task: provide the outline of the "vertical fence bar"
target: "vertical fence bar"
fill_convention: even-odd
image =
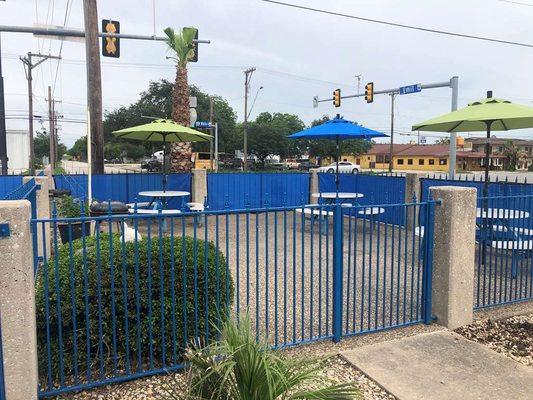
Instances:
[[[333,339],[336,343],[340,341],[342,334],[342,323],[343,271],[343,214],[341,204],[335,204],[333,207],[334,214],[333,235],[333,313]]]
[[[425,324],[430,324],[432,320],[432,284],[433,250],[434,224],[435,204],[433,201],[429,200],[426,206],[426,225],[424,230],[425,242],[425,246],[424,253],[425,257],[423,283],[423,320]]]

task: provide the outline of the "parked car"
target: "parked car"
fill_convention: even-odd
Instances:
[[[303,171],[308,171],[311,169],[320,167],[318,165],[310,162],[311,161],[306,160],[304,161],[302,161],[299,163],[298,170]]]
[[[340,163],[339,161],[339,173],[351,173],[355,174],[360,172],[361,169],[360,166],[354,163],[349,162],[345,161],[341,161]],[[336,169],[336,164],[335,162],[329,165],[325,166],[323,166],[318,168],[318,172],[329,173],[335,173]]]
[[[148,159],[143,161],[141,164],[141,169],[145,169],[149,172],[158,172],[162,171],[162,163],[157,159],[155,158],[151,158],[153,159]]]

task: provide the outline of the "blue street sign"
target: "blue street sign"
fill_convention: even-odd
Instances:
[[[195,123],[195,127],[198,128],[208,129],[212,127],[210,122],[208,121],[198,121]]]
[[[403,86],[405,87],[400,87],[399,92],[400,96],[401,95],[409,94],[419,92],[422,90],[421,84],[413,84],[415,85]]]

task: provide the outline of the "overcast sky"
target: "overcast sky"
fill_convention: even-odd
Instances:
[[[513,46],[409,30],[289,8],[254,0],[156,0],[156,34],[161,35],[165,27],[196,26],[202,39],[210,39],[212,44],[200,46],[199,62],[190,66],[189,81],[207,92],[225,97],[242,118],[244,68],[257,67],[252,79],[251,98],[260,86],[264,86],[253,109],[252,118],[262,111],[295,113],[306,123],[325,114],[340,113],[369,127],[387,132],[390,128],[390,96],[377,95],[373,104],[367,104],[362,98],[345,100],[337,110],[329,103],[321,103],[317,110],[312,107],[312,96],[330,97],[334,88],[341,87],[343,95],[358,92],[356,75],[362,75],[361,91],[367,81],[374,81],[376,90],[417,83],[442,82],[455,75],[459,76],[459,107],[484,96],[489,88],[498,97],[533,106],[533,48]],[[419,26],[533,44],[533,0],[510,1],[494,0],[408,0],[354,1],[286,0],[293,3],[366,17]],[[122,40],[120,59],[102,58],[103,103],[106,111],[135,101],[151,80],[174,79],[175,67],[164,58],[168,53],[163,42]],[[35,115],[47,115],[47,85],[55,85],[55,97],[63,101],[58,108],[67,119],[85,120],[86,105],[85,52],[83,43],[64,42],[61,63],[48,61],[36,68],[34,84]],[[28,121],[10,119],[27,113],[27,88],[22,64],[18,57],[29,51],[58,54],[60,41],[39,40],[27,34],[3,33],[2,37],[3,67],[6,96],[7,129],[25,129]],[[82,0],[7,0],[0,3],[0,25],[63,24],[67,3],[70,9],[67,27],[83,28]],[[398,141],[406,142],[417,138],[400,135],[409,132],[412,124],[449,111],[451,104],[451,89],[441,88],[397,97],[395,122]],[[98,17],[120,20],[122,33],[153,35],[152,0],[99,0]],[[60,137],[68,146],[85,133],[85,124],[63,122]],[[512,137],[533,138],[532,130],[512,131]]]

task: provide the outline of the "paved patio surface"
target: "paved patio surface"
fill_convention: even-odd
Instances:
[[[438,400],[459,399],[464,400],[493,399],[517,400],[533,398],[533,369],[518,363],[480,344],[468,340],[452,332],[446,331],[439,331],[367,346],[341,353],[346,359],[400,400],[423,400],[427,399]]]

